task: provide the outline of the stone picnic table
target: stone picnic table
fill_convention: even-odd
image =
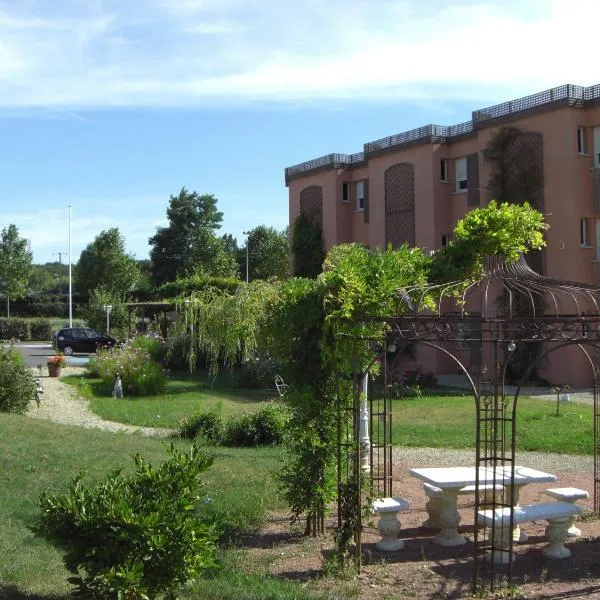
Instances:
[[[466,543],[466,538],[458,533],[460,518],[457,507],[457,496],[461,489],[470,486],[476,486],[476,467],[434,467],[432,468],[414,468],[409,470],[411,475],[441,490],[438,513],[434,515],[429,514],[430,521],[438,521],[442,529],[432,538],[434,543],[444,546],[458,546]],[[520,489],[525,485],[533,483],[553,482],[557,479],[555,475],[523,466],[514,466],[514,487],[513,496],[515,507],[519,507],[519,497]],[[480,486],[495,486],[499,484],[507,488],[507,498],[511,493],[511,466],[499,466],[495,468],[487,467],[479,469],[479,478]],[[527,539],[526,534],[516,525],[513,531],[513,540],[522,542]],[[429,505],[428,512],[434,509]]]

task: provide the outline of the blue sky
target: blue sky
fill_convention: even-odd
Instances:
[[[595,0],[489,0],[177,0],[0,0],[0,227],[14,223],[31,242],[35,262],[51,261],[67,249],[67,205],[72,204],[72,262],[100,230],[118,226],[137,258],[147,258],[147,240],[165,220],[168,197],[183,187],[215,195],[225,216],[222,230],[242,239],[242,231],[264,223],[282,229],[287,223],[287,192],[283,179],[284,167],[332,152],[357,153],[365,142],[429,123],[451,124],[467,120],[473,110],[565,83],[598,84],[596,28],[600,18],[600,3]]]

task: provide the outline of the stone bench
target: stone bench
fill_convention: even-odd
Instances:
[[[559,501],[573,503],[577,502],[575,501],[589,498],[589,494],[587,491],[576,488],[568,487],[570,488],[552,488],[545,490],[545,494]],[[569,536],[577,537],[581,536],[581,530],[574,525],[573,521],[572,521],[568,530]]]
[[[442,498],[444,493],[442,489],[428,483],[424,483],[423,488],[428,499],[426,506],[428,517],[421,525],[421,527],[427,528],[442,529],[440,513],[443,508]],[[498,492],[502,492],[505,487],[501,484],[486,484],[479,487],[480,492],[484,495],[492,491]],[[468,485],[458,490],[458,495],[467,495],[476,493],[476,485]]]
[[[513,512],[513,526],[526,522],[545,520],[549,523],[545,533],[549,544],[541,551],[546,557],[556,559],[567,558],[571,556],[571,552],[564,546],[564,542],[568,537],[568,530],[574,516],[581,513],[581,508],[573,503],[559,501],[514,507]],[[478,512],[478,523],[494,530],[494,538],[499,549],[495,549],[486,553],[486,560],[500,564],[507,564],[510,560],[510,538],[512,531],[510,527],[511,511],[510,507],[503,507],[493,510],[483,510]]]
[[[408,510],[409,504],[407,501],[399,497],[385,498],[378,499],[373,502],[373,511],[380,516],[379,521],[378,528],[382,538],[376,545],[378,550],[387,552],[400,550],[404,548],[405,544],[402,540],[398,539],[398,534],[401,528],[401,525],[397,515],[402,511]]]

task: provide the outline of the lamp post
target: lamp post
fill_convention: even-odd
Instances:
[[[242,233],[247,236],[246,243],[246,283],[250,282],[249,281],[249,237],[250,231],[243,231]]]
[[[106,332],[109,333],[110,329],[110,313],[112,309],[112,305],[106,304],[103,305],[103,310],[105,311],[106,319]]]
[[[188,297],[184,300],[185,310],[185,317],[186,329],[189,333],[193,333],[194,328],[193,325],[193,318],[190,324],[188,330],[188,314],[191,301]]]

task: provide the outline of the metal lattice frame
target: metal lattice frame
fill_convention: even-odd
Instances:
[[[313,185],[303,189],[300,193],[300,212],[311,219],[314,223],[320,227],[322,226],[322,215],[323,195],[322,186]]]
[[[523,259],[510,266],[496,256],[486,261],[485,275],[479,283],[467,286],[462,282],[430,287],[401,290],[400,297],[409,312],[388,321],[389,332],[383,345],[386,349],[408,344],[416,344],[434,348],[454,361],[469,383],[474,397],[477,416],[475,463],[477,474],[474,515],[483,510],[505,509],[511,514],[507,548],[496,536],[497,528],[485,529],[475,520],[473,589],[493,590],[511,581],[512,575],[514,508],[518,500],[515,491],[515,438],[518,400],[522,386],[546,357],[568,347],[578,347],[589,363],[594,392],[594,508],[597,513],[600,507],[600,379],[596,356],[600,348],[600,288],[544,277],[531,270]],[[373,389],[371,403],[372,448],[370,465],[375,494],[391,494],[391,415],[393,371],[387,368],[387,360],[383,359],[384,390]],[[513,396],[506,392],[507,373],[519,345],[541,344],[544,350],[532,354],[519,380]],[[505,492],[483,496],[480,479],[484,472],[487,483],[503,483]],[[424,306],[424,298],[432,292],[440,298],[437,311],[433,313]],[[506,564],[496,564],[495,558],[508,551]],[[522,299],[526,299],[529,311],[522,311]],[[502,304],[496,301],[501,294],[508,300]],[[540,303],[545,306],[544,314],[539,314]],[[459,291],[458,304],[451,302]],[[480,360],[472,360],[477,349]],[[359,417],[355,413],[353,423],[359,423]],[[356,401],[352,410],[361,410]],[[470,359],[469,364],[465,357],[465,347]],[[373,400],[382,393],[383,400]],[[379,421],[383,428],[376,429]]]
[[[414,211],[415,203],[414,172],[414,165],[410,163],[399,163],[387,169],[384,176],[385,184],[385,213],[386,243],[396,247],[406,243],[410,246],[415,246],[415,215]]]

